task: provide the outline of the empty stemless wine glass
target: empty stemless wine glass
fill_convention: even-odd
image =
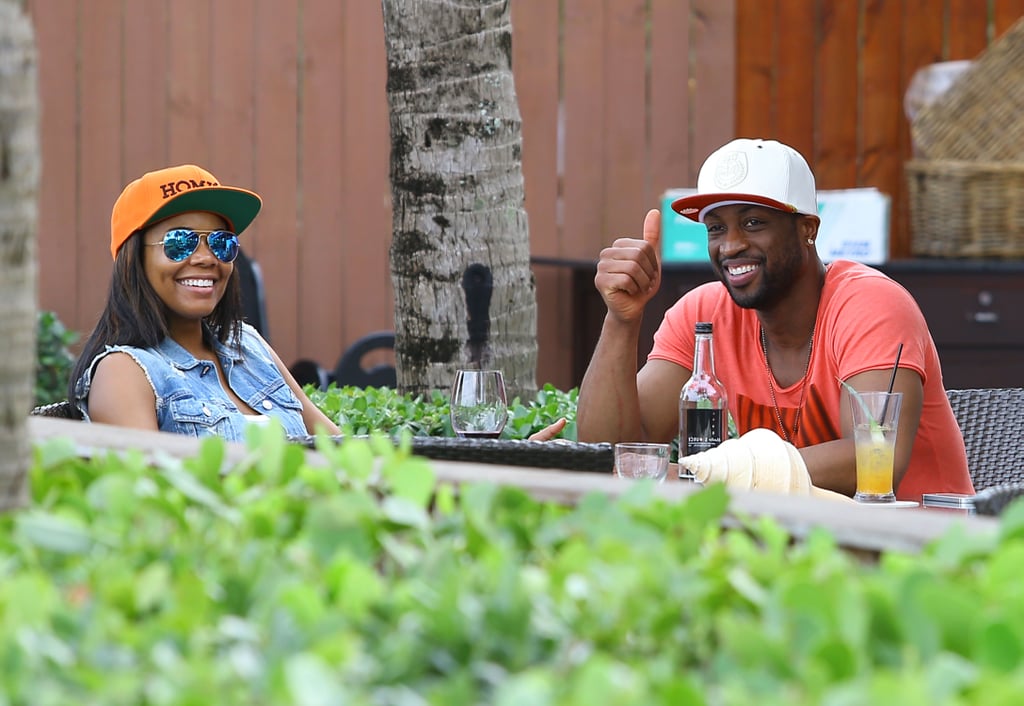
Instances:
[[[495,370],[458,370],[456,375],[452,390],[450,404],[450,416],[453,430],[457,436],[467,438],[499,438],[507,420],[507,401],[502,372]]]

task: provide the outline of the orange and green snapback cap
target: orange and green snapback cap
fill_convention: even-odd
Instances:
[[[126,186],[114,205],[111,218],[111,253],[114,258],[120,248],[134,232],[167,218],[186,212],[198,211],[214,213],[225,218],[230,229],[238,235],[250,225],[260,210],[262,202],[258,194],[242,188],[222,186],[211,173],[195,165],[180,165],[146,173]]]

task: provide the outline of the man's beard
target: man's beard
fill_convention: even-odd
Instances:
[[[741,292],[734,290],[730,285],[726,276],[725,269],[720,263],[714,263],[714,271],[726,287],[735,304],[741,308],[747,309],[768,310],[779,304],[788,294],[793,284],[799,276],[802,266],[799,249],[789,249],[769,267],[766,261],[762,260],[760,267],[760,283],[754,291],[747,287]]]

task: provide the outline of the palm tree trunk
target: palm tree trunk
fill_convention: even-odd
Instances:
[[[508,0],[382,0],[388,63],[387,93],[390,107],[393,228],[390,262],[395,297],[396,361],[399,389],[419,393],[449,387],[457,368],[478,367],[502,369],[511,395],[532,396],[536,391],[536,290],[529,262],[529,239],[521,165],[521,124],[511,68],[511,30]]]
[[[37,195],[40,173],[38,127],[36,58],[31,24],[16,2],[0,0],[0,303],[0,336],[5,352],[0,357],[0,511],[23,505],[27,498],[26,472],[32,455],[26,427],[27,416],[33,402],[36,330],[35,235],[37,216]]]

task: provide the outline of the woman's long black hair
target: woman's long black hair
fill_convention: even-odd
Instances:
[[[107,301],[104,310],[76,362],[69,380],[68,399],[74,401],[76,384],[94,360],[107,346],[120,345],[147,348],[158,346],[169,334],[167,308],[150,285],[144,269],[143,250],[145,243],[140,231],[136,231],[119,250],[115,258]],[[204,319],[204,330],[222,343],[240,346],[240,336],[243,313],[238,271],[233,268],[223,296],[209,316]]]

